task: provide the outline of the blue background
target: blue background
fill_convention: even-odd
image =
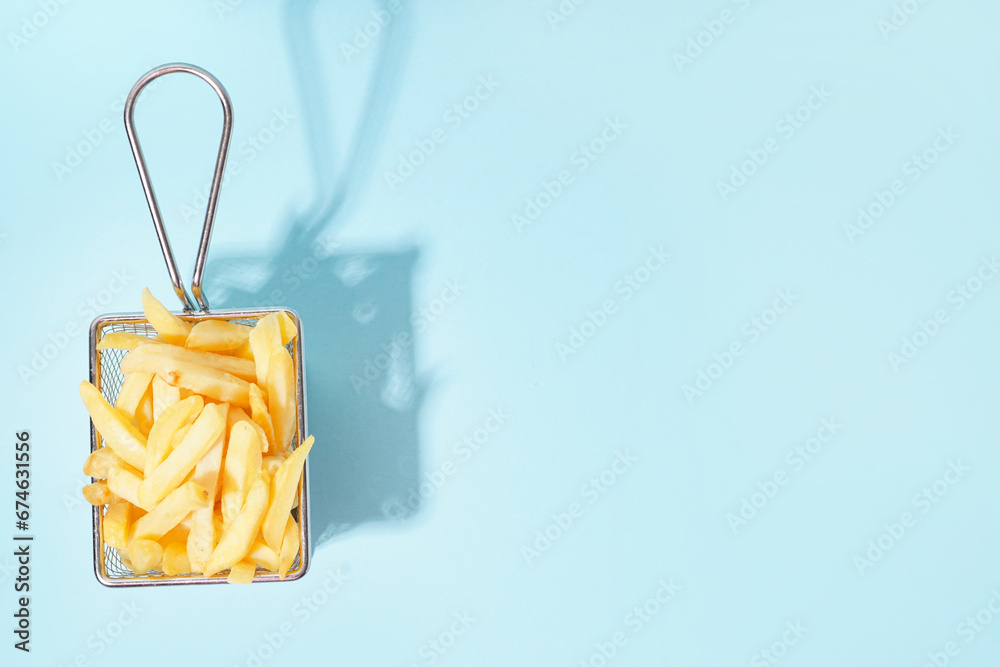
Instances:
[[[1000,5],[988,2],[725,0],[562,2],[445,3],[405,2],[379,26],[376,3],[50,2],[10,0],[0,9],[1,263],[5,284],[3,430],[30,430],[33,446],[33,653],[4,648],[4,664],[159,664],[532,665],[853,665],[996,664],[1000,652],[997,557],[997,335],[1000,284],[990,267],[998,251]],[[222,80],[235,102],[233,144],[205,281],[215,305],[248,307],[275,300],[302,313],[308,367],[315,551],[311,572],[300,582],[260,586],[109,590],[92,576],[90,511],[79,494],[89,426],[76,389],[87,373],[87,326],[95,313],[137,311],[143,285],[175,308],[121,121],[121,101],[142,72],[172,60],[200,64]],[[221,122],[217,99],[203,82],[176,73],[149,90],[138,105],[137,123],[183,275],[189,277]],[[12,558],[2,556],[0,618],[13,613]],[[859,209],[872,211],[873,222],[857,234]],[[397,183],[401,160],[417,166]]]

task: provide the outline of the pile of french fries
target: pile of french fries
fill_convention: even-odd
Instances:
[[[285,346],[297,336],[295,323],[286,312],[269,313],[253,327],[219,320],[203,320],[193,324],[169,312],[146,288],[141,295],[144,315],[157,334],[156,338],[121,332],[107,333],[97,344],[98,349],[128,349],[120,368],[125,377],[114,405],[109,404],[93,384],[82,381],[79,392],[104,445],[89,455],[82,470],[96,481],[83,489],[85,498],[94,505],[108,505],[103,518],[103,539],[137,575],[157,570],[166,575],[197,574],[213,576],[228,569],[227,582],[250,584],[259,566],[284,578],[300,549],[299,528],[291,511],[297,506],[297,490],[313,436],[291,451],[297,423],[297,391],[294,362]]]

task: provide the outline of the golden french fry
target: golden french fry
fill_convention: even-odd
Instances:
[[[250,326],[219,320],[205,320],[195,324],[188,336],[185,343],[186,348],[212,352],[224,352],[238,349],[249,342]]]
[[[103,336],[96,346],[96,350],[113,349],[133,350],[140,345],[152,342],[156,342],[161,339],[131,333],[121,332],[110,332]]]
[[[116,399],[115,407],[120,410],[130,422],[135,418],[137,409],[147,392],[153,377],[152,373],[132,373],[126,375]]]
[[[142,481],[140,473],[123,462],[119,464],[113,464],[109,469],[107,483],[110,490],[118,497],[144,510],[149,507],[138,502],[138,488]],[[138,517],[133,516],[133,521]]]
[[[299,550],[299,536],[298,525],[292,517],[288,516],[284,531],[279,557],[279,578],[283,580],[292,565]]]
[[[164,340],[171,344],[183,346],[186,339],[193,325],[171,313],[151,294],[147,287],[143,289],[142,296],[142,307],[147,320]]]
[[[197,510],[191,514],[192,522],[186,545],[186,550],[192,572],[203,572],[210,558],[215,547],[217,535],[214,522],[213,508],[211,506]]]
[[[292,452],[279,469],[274,479],[270,503],[263,525],[263,536],[266,543],[273,549],[280,551],[282,535],[285,530],[285,523],[294,502],[307,456],[314,442],[313,436],[309,436],[302,445]]]
[[[261,469],[261,447],[257,431],[246,421],[236,421],[231,428],[222,479],[221,510],[224,528],[228,528],[242,507],[249,489]]]
[[[181,389],[173,386],[164,381],[160,376],[153,376],[151,381],[153,406],[153,418],[155,422],[166,408],[181,401]]]
[[[190,528],[190,517],[195,512],[191,512],[183,521],[172,528],[165,534],[156,540],[163,546],[175,542],[186,545],[189,536]]]
[[[267,445],[267,436],[263,428],[248,415],[245,410],[237,406],[231,406],[227,422],[227,428],[231,431],[232,425],[238,421],[245,421],[257,431],[262,452],[266,451]]]
[[[86,460],[83,469],[84,474],[95,479],[107,479],[111,467],[115,465],[120,465],[124,464],[123,460],[109,447],[101,447],[90,454]]]
[[[255,481],[240,512],[228,528],[224,530],[211,558],[204,571],[205,576],[212,576],[216,573],[231,567],[247,556],[260,529],[268,505],[269,489],[269,479],[262,473]]]
[[[244,560],[234,565],[233,565],[227,578],[227,583],[234,584],[239,584],[246,585],[252,583],[256,570],[256,565],[252,562],[248,560]]]
[[[121,500],[109,489],[106,482],[102,481],[98,481],[83,487],[82,493],[87,502],[93,505],[104,505]]]
[[[132,505],[126,501],[117,501],[109,504],[103,518],[103,540],[114,548],[127,549],[129,527],[129,522]]]
[[[294,320],[287,311],[282,311],[277,314],[278,323],[281,336],[281,345],[284,346],[296,338],[298,334],[297,327]]]
[[[205,406],[182,440],[163,462],[156,466],[140,485],[137,491],[138,498],[143,506],[150,506],[156,504],[179,485],[212,446],[225,427],[225,418],[222,406],[210,404]]]
[[[252,419],[261,429],[265,435],[262,452],[266,452],[273,449],[274,437],[274,430],[270,415],[268,410],[266,401],[260,388],[255,384],[251,383],[249,391],[249,401],[251,409]]]
[[[143,574],[155,568],[161,563],[163,554],[163,548],[155,541],[147,539],[135,539],[130,542],[127,551],[132,570],[137,574]]]
[[[246,559],[253,561],[257,565],[271,571],[278,571],[279,567],[279,559],[278,554],[259,538],[254,541]]]
[[[82,381],[79,388],[80,395],[97,431],[103,438],[106,444],[121,458],[132,466],[139,468],[143,467],[145,456],[146,438],[127,420],[123,414],[108,403],[96,387],[87,381]]]
[[[200,414],[204,406],[204,401],[200,396],[194,395],[167,407],[155,422],[150,432],[147,443],[143,471],[147,476],[171,453],[171,449],[175,443],[174,439],[184,427],[190,426]]]
[[[283,347],[274,350],[268,364],[267,388],[269,413],[273,427],[275,452],[285,452],[289,446],[296,428],[296,415],[297,397],[294,366],[290,354]],[[253,398],[251,394],[251,408],[253,408]]]
[[[178,360],[167,354],[155,353],[136,355],[153,346],[147,345],[127,354],[121,364],[122,372],[131,372],[142,371],[155,373],[172,385],[220,402],[230,402],[242,407],[249,407],[249,391],[250,383],[236,376],[221,370],[201,364]],[[194,351],[175,348],[190,353]]]
[[[249,382],[256,381],[256,367],[253,361],[236,357],[191,349],[163,343],[150,343],[130,352],[123,358],[121,366],[123,374],[143,370],[156,373],[166,378],[167,373],[162,369],[169,369],[173,363],[194,364],[223,372]]]
[[[165,575],[174,576],[192,572],[192,568],[188,558],[185,543],[183,542],[171,541],[163,548],[162,565],[162,570]]]
[[[273,350],[282,347],[281,338],[280,322],[277,313],[271,313],[260,319],[249,335],[249,342],[255,363],[256,371],[256,382],[261,387],[266,387],[267,380],[268,364]]]
[[[138,404],[133,422],[134,426],[147,438],[152,427],[153,421],[153,414],[152,391],[150,386]]]
[[[284,462],[285,458],[279,454],[274,456],[267,456],[262,458],[261,469],[266,472],[273,479]]]
[[[133,539],[149,539],[156,540],[163,536],[189,514],[194,511],[208,506],[208,492],[200,485],[194,482],[188,482],[175,489],[144,516],[136,521],[133,525],[131,535]]]

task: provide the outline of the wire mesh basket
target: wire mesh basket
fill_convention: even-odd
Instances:
[[[178,316],[191,323],[212,319],[253,326],[258,320],[271,313],[287,313],[294,321],[298,334],[286,346],[291,356],[295,373],[296,417],[289,453],[301,444],[306,435],[305,391],[301,319],[292,310],[280,308],[211,311],[202,291],[202,279],[232,128],[232,106],[228,95],[220,83],[209,73],[191,65],[176,63],[155,68],[139,79],[128,96],[125,107],[125,125],[162,251],[174,288],[185,308]],[[134,126],[134,106],[140,92],[153,79],[172,72],[186,72],[197,76],[210,84],[219,96],[224,112],[223,136],[221,141],[191,288],[201,311],[195,313],[193,303],[180,279]],[[113,331],[152,337],[157,333],[142,313],[104,315],[94,320],[90,329],[90,381],[111,405],[115,404],[124,379],[121,366],[127,350],[110,348],[99,350],[97,346],[102,338]],[[104,541],[103,523],[106,506],[96,505],[93,510],[93,546],[95,574],[100,583],[112,587],[214,583],[226,583],[228,569],[209,577],[196,573],[168,575],[156,569],[137,575],[118,551]],[[308,464],[305,464],[297,490],[296,505],[291,514],[299,526],[299,551],[285,577],[281,579],[277,573],[258,567],[253,581],[293,581],[305,575],[309,565],[310,543],[308,499]],[[91,452],[103,446],[103,439],[91,422]]]

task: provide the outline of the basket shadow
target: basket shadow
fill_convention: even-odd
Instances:
[[[398,86],[409,34],[407,13],[396,15],[380,36],[368,90],[339,169],[334,158],[331,110],[313,19],[318,0],[290,0],[285,5],[286,35],[299,88],[312,171],[319,194],[306,211],[290,221],[279,253],[268,257],[231,257],[208,261],[210,300],[215,307],[279,306],[294,309],[302,318],[308,428],[318,441],[309,458],[309,506],[313,545],[317,548],[342,532],[367,522],[406,519],[419,509],[402,505],[419,481],[418,417],[424,394],[414,376],[414,334],[411,323],[413,271],[419,256],[418,248],[350,252],[331,240],[330,231],[346,218],[361,184],[369,177]]]

